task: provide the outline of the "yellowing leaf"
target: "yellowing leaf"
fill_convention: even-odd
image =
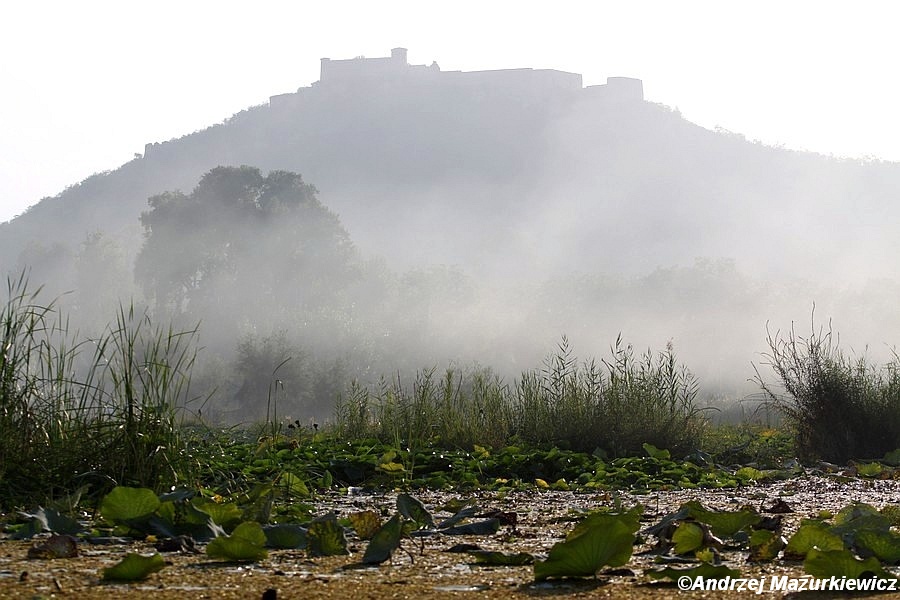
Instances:
[[[369,540],[381,526],[381,521],[377,512],[373,510],[351,513],[348,516],[351,523],[359,538],[363,540]]]
[[[780,552],[785,546],[784,538],[776,532],[762,529],[753,531],[750,537],[750,550],[749,561],[767,561],[774,560]]]
[[[401,473],[405,471],[404,465],[394,462],[386,462],[376,466],[376,469],[383,471],[387,473]]]
[[[347,543],[343,527],[338,523],[334,514],[329,514],[310,523],[307,532],[307,550],[310,556],[331,556],[348,554]]]

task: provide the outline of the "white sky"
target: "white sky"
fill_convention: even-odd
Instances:
[[[114,169],[142,151],[145,143],[178,137],[219,122],[242,109],[267,102],[269,95],[291,92],[318,79],[320,57],[387,56],[393,46],[407,47],[411,64],[438,63],[443,70],[473,70],[522,67],[552,68],[583,74],[585,86],[604,82],[609,75],[642,78],[646,99],[680,109],[685,118],[710,128],[719,126],[764,142],[840,156],[871,157],[900,161],[900,139],[897,12],[891,1],[675,1],[671,0],[567,1],[389,1],[155,0],[141,3],[130,0],[15,0],[0,7],[0,222],[10,219],[45,196],[51,196],[97,172]]]

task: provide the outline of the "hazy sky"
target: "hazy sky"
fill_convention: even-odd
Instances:
[[[585,85],[604,83],[608,75],[642,78],[646,99],[680,109],[685,118],[710,128],[719,126],[771,144],[841,156],[867,156],[900,161],[900,88],[895,71],[900,39],[896,32],[896,6],[893,2],[771,1],[639,1],[543,2],[489,0],[344,2],[156,0],[152,2],[47,0],[4,4],[0,39],[0,221],[8,220],[45,196],[51,196],[96,172],[114,169],[143,151],[145,143],[175,138],[219,122],[242,109],[267,102],[269,95],[291,92],[318,79],[320,57],[388,56],[391,47],[407,47],[411,64],[438,63],[443,70],[473,70],[521,67],[552,68],[583,74]]]

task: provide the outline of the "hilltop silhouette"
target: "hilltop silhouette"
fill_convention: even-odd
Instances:
[[[795,269],[810,273],[824,260],[831,266],[857,263],[856,251],[888,252],[897,250],[893,235],[872,228],[895,211],[891,193],[900,172],[895,164],[865,164],[763,146],[731,133],[707,130],[688,122],[669,108],[644,101],[639,79],[611,78],[606,86],[582,87],[580,75],[552,70],[515,69],[466,73],[441,71],[438,66],[407,65],[405,49],[395,49],[389,58],[322,60],[321,80],[292,94],[273,95],[268,104],[250,108],[221,123],[174,140],[147,144],[144,155],[111,172],[94,175],[0,227],[3,267],[12,269],[28,246],[58,244],[73,248],[95,231],[134,237],[148,197],[165,190],[191,191],[204,173],[220,164],[295,171],[319,189],[322,201],[338,213],[360,248],[391,260],[408,262],[410,246],[420,246],[415,256],[435,262],[473,266],[487,262],[503,271],[505,263],[490,258],[506,252],[545,268],[584,268],[601,259],[609,270],[632,272],[693,260],[696,256],[728,256],[760,271],[784,269],[786,255]],[[766,241],[777,241],[779,256],[774,256]]]

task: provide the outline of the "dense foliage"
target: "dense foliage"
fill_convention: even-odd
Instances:
[[[239,313],[239,302],[252,296],[256,311],[264,315],[269,310],[321,311],[332,305],[353,276],[356,254],[348,236],[336,217],[317,200],[315,188],[303,182],[299,175],[282,171],[273,171],[264,177],[258,169],[244,166],[239,168],[218,167],[205,174],[191,194],[168,192],[151,197],[148,202],[151,209],[140,216],[147,237],[136,263],[136,274],[153,306],[170,314],[188,313],[196,318],[207,315],[234,315]],[[272,301],[274,296],[293,299],[290,308]]]
[[[768,360],[782,389],[759,378],[761,385],[778,407],[789,419],[796,432],[797,449],[805,460],[818,458],[840,463],[853,458],[877,458],[900,447],[900,358],[894,353],[893,360],[882,366],[874,365],[864,357],[851,358],[841,351],[831,330],[814,329],[805,339],[791,330],[786,337],[776,334],[769,337],[770,351]]]
[[[337,485],[484,486],[535,484],[550,486],[626,486],[638,489],[703,485],[728,485],[768,477],[765,469],[783,466],[796,448],[808,459],[882,458],[895,465],[896,367],[877,370],[862,361],[848,364],[826,335],[773,344],[772,364],[787,393],[779,396],[760,376],[760,383],[795,428],[795,447],[773,430],[712,428],[694,403],[699,384],[677,361],[672,348],[636,358],[631,347],[618,340],[609,360],[578,362],[565,339],[541,369],[526,371],[509,385],[488,369],[449,369],[439,378],[434,368],[422,371],[408,384],[401,375],[371,388],[355,382],[341,395],[330,423],[307,422],[285,416],[284,384],[308,390],[326,384],[304,372],[304,356],[293,365],[283,338],[246,339],[243,351],[247,371],[265,371],[265,365],[280,359],[271,375],[261,429],[224,438],[203,423],[203,406],[189,390],[196,353],[196,329],[180,331],[158,326],[147,314],[120,307],[116,321],[97,337],[83,338],[67,329],[65,315],[52,303],[41,303],[24,276],[8,281],[8,297],[0,313],[0,460],[5,504],[87,491],[96,494],[114,485],[142,485],[158,489],[181,483],[236,492],[242,487],[282,483],[299,490]],[[749,463],[726,476],[716,464]],[[876,469],[859,467],[858,472],[876,474]]]
[[[336,406],[336,426],[341,435],[352,439],[374,437],[385,442],[395,441],[412,448],[437,442],[451,448],[471,448],[477,444],[500,448],[514,437],[529,444],[550,444],[585,452],[598,452],[612,456],[635,455],[648,442],[682,455],[699,448],[705,422],[695,402],[699,385],[688,370],[678,364],[672,347],[655,356],[650,352],[636,359],[632,347],[617,339],[610,361],[579,363],[564,337],[556,353],[546,359],[543,368],[523,372],[511,386],[486,369],[462,370],[450,368],[439,378],[433,369],[420,372],[408,388],[399,380],[389,383],[384,380],[372,390],[353,385]]]
[[[184,481],[191,471],[180,453],[182,433],[179,411],[191,403],[189,382],[196,351],[195,330],[177,331],[160,326],[131,308],[120,308],[116,320],[97,338],[84,339],[67,329],[65,316],[58,312],[53,303],[40,303],[39,290],[31,292],[24,276],[9,281],[7,301],[0,307],[0,483],[0,502],[48,498],[90,487],[95,492],[126,482],[158,488]]]

